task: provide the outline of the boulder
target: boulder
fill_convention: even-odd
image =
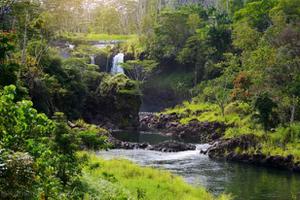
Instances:
[[[210,158],[217,159],[224,159],[230,161],[235,161],[264,166],[269,167],[294,171],[300,171],[300,163],[295,163],[293,155],[284,156],[278,155],[266,155],[260,152],[259,153],[259,138],[254,135],[242,135],[242,136],[229,139],[224,139],[216,142],[208,149],[207,153]],[[258,149],[255,153],[249,153],[246,151],[250,148]],[[238,147],[242,151],[235,152]]]
[[[192,144],[182,143],[184,142],[172,141],[165,141],[167,142],[163,142],[156,145],[150,146],[148,149],[150,150],[166,152],[178,152],[182,151],[195,150],[196,148],[196,146]]]
[[[172,134],[176,138],[181,140],[185,140],[190,142],[201,143],[208,143],[216,140],[223,136],[226,128],[225,124],[217,122],[200,122],[197,120],[192,120],[187,124],[182,124],[178,121],[180,121],[180,116],[176,113],[169,114],[160,114],[158,115],[152,114],[140,117],[140,130],[158,130],[164,133]]]
[[[166,141],[155,145],[151,145],[148,143],[133,143],[131,142],[121,141],[111,136],[109,139],[109,141],[112,145],[113,143],[113,148],[120,149],[143,149],[156,151],[167,152],[178,152],[182,151],[195,150],[196,148],[196,146],[192,144],[189,144],[181,142],[175,141]]]

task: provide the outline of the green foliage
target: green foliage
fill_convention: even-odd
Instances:
[[[153,46],[150,50],[154,58],[175,58],[181,47],[182,48],[186,40],[190,36],[189,25],[187,24],[187,20],[189,16],[186,12],[178,10],[179,11],[171,11],[165,10],[167,11],[162,12],[159,18],[159,23],[155,30],[155,37],[153,42]],[[178,34],[174,34],[175,31]]]
[[[157,67],[157,63],[155,61],[151,60],[134,60],[132,61],[128,61],[122,65],[127,71],[128,74],[130,78],[141,83],[145,82],[149,76],[150,76],[152,71]]]
[[[101,116],[106,119],[109,118],[115,125],[123,128],[128,127],[138,127],[138,114],[141,103],[140,95],[141,95],[138,83],[130,79],[124,74],[118,74],[114,76],[108,75],[104,77],[99,86],[92,97],[96,100],[90,104],[91,107],[90,112],[95,113],[96,116]]]
[[[103,96],[108,96],[115,95],[118,93],[123,94],[121,93],[128,94],[134,94],[138,95],[139,93],[139,89],[138,91],[136,82],[129,79],[126,75],[122,74],[118,74],[114,76],[107,76],[104,81],[100,84],[99,89],[100,94]]]
[[[271,116],[273,113],[273,109],[277,106],[272,100],[267,93],[263,93],[265,94],[262,94],[256,99],[255,106],[259,113],[259,118],[264,127],[265,130],[268,130],[272,125],[270,124],[274,123],[274,118],[272,121]]]
[[[17,72],[19,69],[19,65],[13,60],[12,56],[12,52],[15,48],[14,40],[14,36],[13,34],[0,31],[0,86],[2,87],[6,85],[15,84],[16,84],[17,80]]]
[[[0,170],[0,194],[1,198],[8,199],[16,199],[23,198],[30,199],[34,198],[34,189],[35,179],[36,173],[34,167],[34,161],[32,157],[26,153],[16,152],[12,152],[1,149],[0,154],[0,161],[1,165]]]
[[[79,195],[78,190],[72,194],[69,194],[75,187],[77,177],[80,172],[79,163],[75,155],[76,145],[76,139],[74,133],[70,130],[62,119],[62,114],[56,116],[56,120],[53,121],[47,118],[46,115],[38,113],[32,106],[32,102],[28,101],[14,102],[15,90],[15,86],[7,86],[0,93],[0,128],[1,132],[0,143],[1,149],[9,153],[1,156],[1,164],[8,167],[2,169],[4,173],[1,173],[1,192],[9,199],[22,199],[28,196],[38,197],[40,195],[46,198],[51,197],[55,199],[59,196],[72,197]],[[9,190],[2,190],[5,188],[9,188]],[[24,152],[24,154],[20,153],[15,152]]]
[[[234,24],[233,37],[234,38],[233,45],[234,43],[235,47],[240,48],[246,50],[252,50],[256,48],[258,44],[259,40],[261,36],[259,32],[248,25],[248,23],[244,22],[238,22]]]
[[[195,97],[190,103],[186,102],[172,109],[167,109],[166,113],[176,112],[181,118],[180,122],[185,124],[193,120],[204,122],[220,122],[228,125],[225,135],[226,139],[247,134],[254,134],[260,137],[260,151],[268,155],[294,155],[296,160],[300,161],[299,137],[300,103],[299,52],[300,28],[300,0],[241,0],[219,1],[219,8],[205,8],[199,5],[180,6],[172,1],[170,8],[163,8],[162,1],[153,0],[142,2],[117,0],[103,4],[92,11],[77,0],[63,1],[54,1],[1,1],[0,6],[0,89],[0,117],[0,162],[0,177],[1,195],[8,199],[83,199],[82,188],[88,191],[85,197],[93,199],[101,195],[105,199],[145,199],[186,197],[192,199],[200,193],[206,197],[203,191],[189,188],[170,175],[156,174],[150,170],[145,172],[127,163],[123,165],[122,161],[100,162],[85,170],[84,180],[88,181],[94,178],[92,182],[82,185],[79,180],[81,165],[74,152],[81,146],[95,149],[107,147],[107,137],[102,129],[78,121],[72,129],[67,124],[67,118],[72,119],[84,118],[97,123],[105,118],[112,118],[114,123],[127,127],[137,122],[141,91],[138,83],[121,74],[114,76],[99,72],[97,66],[88,64],[90,54],[106,59],[98,64],[103,72],[111,53],[119,48],[138,60],[125,62],[124,66],[132,79],[139,81],[149,80],[148,84],[156,89],[172,90],[182,98],[190,98],[189,88]],[[55,49],[50,46],[57,38],[77,44],[69,59],[62,60]],[[124,40],[128,41],[113,49],[98,50],[90,47],[90,43],[101,40]],[[157,182],[146,183],[144,175],[159,181],[159,193]],[[28,87],[27,100],[20,100],[26,91],[22,86]],[[67,117],[58,112],[51,121],[45,114],[51,116],[58,111],[64,112]],[[259,149],[249,149],[252,154]],[[99,186],[98,177],[102,180]]]
[[[232,102],[228,104],[225,108],[225,114],[229,114],[236,113],[240,115],[241,116],[245,116],[249,115],[253,113],[253,109],[250,104],[242,102],[241,102],[235,101],[237,102]]]
[[[51,123],[48,119],[44,114],[40,114],[32,108],[32,102],[24,100],[15,104],[14,100],[15,96],[15,91],[16,87],[12,85],[5,87],[4,91],[0,91],[0,125],[1,135],[0,139],[3,143],[3,147],[11,149],[17,151],[23,149],[26,144],[25,141],[37,137],[46,136],[50,132],[52,127]]]
[[[256,1],[250,2],[243,8],[236,12],[234,17],[236,22],[237,21],[242,21],[250,23],[251,27],[256,29],[259,31],[264,31],[271,25],[271,21],[269,15],[270,10],[272,9],[276,2],[275,0],[258,0],[260,1]]]
[[[275,132],[271,134],[271,137],[274,142],[278,144],[278,143],[282,145],[286,145],[288,143],[298,143],[300,140],[300,127],[298,123],[293,123],[295,124],[290,124],[289,126],[285,127],[281,127],[277,128]]]
[[[108,136],[107,138],[108,132],[104,129],[100,128],[94,125],[91,125],[87,124],[82,120],[77,120],[75,124],[76,126],[75,131],[78,133],[76,133],[80,140],[80,143],[83,148],[98,150],[101,149],[106,149],[110,147],[108,141],[107,142]]]

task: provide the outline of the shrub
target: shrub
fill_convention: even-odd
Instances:
[[[252,113],[253,111],[251,107],[252,106],[247,103],[241,102],[233,102],[229,104],[225,107],[225,113],[226,115],[235,113],[239,115],[240,116],[246,116]]]
[[[92,149],[97,150],[102,149],[106,149],[110,147],[110,145],[108,141],[108,133],[106,130],[96,126],[85,123],[84,120],[80,120],[82,119],[75,121],[75,126],[76,126],[75,130],[80,140],[80,144],[82,148]]]
[[[300,124],[298,123],[293,123],[286,127],[281,127],[277,128],[275,132],[271,134],[271,138],[274,143],[278,144],[278,143],[284,146],[288,143],[292,142],[296,143],[300,141]]]
[[[100,130],[94,129],[89,129],[91,130],[87,130],[81,131],[78,133],[78,135],[81,140],[81,144],[85,147],[89,149],[94,149],[94,150],[106,148],[108,147],[107,142],[107,137],[103,135],[98,131]]]
[[[34,168],[34,164],[33,157],[26,153],[6,151],[3,148],[0,152],[0,187],[1,185],[0,194],[1,198],[6,199],[24,199],[22,198],[29,199],[34,197],[33,189],[33,184],[34,186],[36,172]]]

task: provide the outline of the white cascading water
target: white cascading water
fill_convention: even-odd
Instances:
[[[90,56],[91,64],[95,65],[95,57],[96,56],[92,55]]]
[[[75,45],[67,43],[68,47],[70,50],[74,50],[75,46]]]
[[[124,74],[124,70],[121,65],[121,63],[124,63],[124,54],[122,53],[118,53],[115,57],[114,55],[113,62],[113,66],[111,70],[111,74],[115,75],[116,74],[120,74],[118,73]]]

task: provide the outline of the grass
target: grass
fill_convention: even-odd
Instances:
[[[285,157],[289,155],[293,155],[294,157],[294,161],[298,162],[299,160],[300,162],[300,144],[294,143],[289,143],[284,146],[286,147],[283,147],[268,143],[263,143],[262,146],[262,150],[260,151],[266,155],[276,155],[283,156]]]
[[[92,193],[86,195],[85,200],[94,199],[132,199],[155,200],[198,200],[211,200],[216,199],[203,188],[201,187],[194,187],[185,183],[182,178],[165,171],[146,167],[141,167],[126,160],[104,160],[93,154],[90,157],[89,165],[85,167],[83,174],[83,179],[92,192]],[[217,199],[224,200],[230,199],[228,195],[223,195],[217,198]]]
[[[109,34],[101,34],[91,33],[87,34],[79,33],[65,33],[60,36],[60,37],[73,43],[84,43],[89,42],[106,41],[117,40],[122,41],[126,41],[136,37],[136,35],[127,35]]]
[[[242,114],[234,112],[227,113],[225,116],[222,116],[221,110],[219,106],[215,104],[207,103],[185,102],[183,102],[183,104],[170,109],[165,110],[163,113],[169,114],[172,113],[176,113],[181,117],[180,122],[180,123],[184,124],[188,124],[191,120],[197,120],[200,122],[219,122],[224,123],[230,125],[235,125],[237,126],[245,124],[249,124],[248,121],[250,120],[250,116],[242,117]]]
[[[134,35],[123,35],[111,34],[113,35],[105,34],[99,34],[91,33],[87,35],[86,36],[85,38],[89,41],[94,41],[105,40],[103,41],[112,40],[119,40],[123,41],[131,39],[137,37]]]

